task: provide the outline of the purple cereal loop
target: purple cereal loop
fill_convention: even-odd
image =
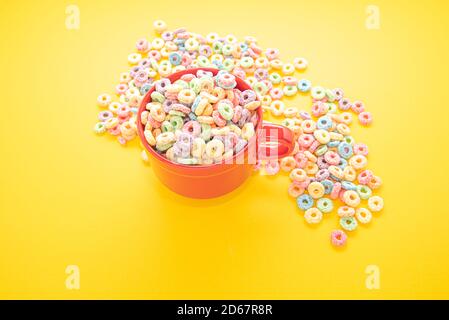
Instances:
[[[175,100],[171,100],[167,99],[163,102],[162,107],[165,113],[169,113],[172,109],[172,105],[177,102]]]
[[[268,72],[267,70],[262,68],[259,68],[255,70],[254,75],[257,80],[260,81],[264,80],[268,78]]]
[[[212,55],[212,48],[211,50],[210,46],[206,45],[202,45],[200,46],[198,51],[200,55],[204,56],[209,57]]]
[[[239,139],[236,144],[235,147],[235,153],[237,153],[241,151],[247,144],[247,141],[243,139]]]
[[[330,175],[328,170],[326,169],[320,169],[316,174],[315,176],[317,180],[317,181],[321,181],[327,179],[329,176]]]
[[[243,106],[247,104],[256,100],[256,95],[254,91],[252,90],[246,90],[242,92],[239,98],[240,104],[241,105]]]
[[[105,110],[107,111],[101,111],[98,116],[98,119],[102,122],[103,122],[113,117],[113,113],[111,111]]]
[[[130,74],[130,75],[132,78],[136,78],[135,77],[137,73],[138,72],[142,69],[141,68],[140,66],[135,66],[131,69]]]
[[[335,100],[339,101],[340,100],[344,97],[344,91],[340,88],[335,88],[333,91],[333,92],[335,96]]]
[[[299,116],[300,114],[300,117],[304,120],[309,120],[311,119],[311,115],[308,112],[304,111],[300,111]]]
[[[182,142],[178,142],[173,145],[173,151],[175,156],[178,157],[182,157],[184,158],[189,156],[191,148],[190,145]]]
[[[317,164],[320,170],[321,169],[328,169],[329,165],[325,160],[323,156],[321,156],[317,158]]]
[[[166,31],[162,33],[161,38],[165,41],[172,41],[174,39],[174,35],[173,33],[169,31]]]
[[[138,66],[141,68],[146,68],[150,66],[151,64],[149,59],[148,58],[144,58],[146,59],[141,59],[143,60],[139,61]]]
[[[198,70],[196,74],[196,75],[198,78],[207,77],[213,77],[213,73],[211,72],[210,72],[203,70]]]
[[[168,78],[164,78],[164,79],[159,80],[155,82],[155,88],[159,93],[164,94],[166,92],[166,88],[171,84],[170,80]]]
[[[183,143],[190,146],[193,142],[193,138],[191,134],[184,132],[180,132],[177,138],[177,143]]]
[[[246,123],[248,122],[251,116],[251,112],[247,109],[245,107],[242,111],[241,117],[240,118],[238,122],[238,125],[241,127]]]
[[[142,84],[146,82],[148,78],[148,74],[147,70],[143,69],[144,70],[140,69],[135,75],[134,79]]]
[[[340,99],[338,105],[339,103],[339,108],[344,111],[349,109],[351,108],[351,104],[349,100],[344,98],[342,99]]]

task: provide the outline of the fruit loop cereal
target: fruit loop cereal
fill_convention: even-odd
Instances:
[[[355,140],[351,135],[350,126],[355,119],[363,126],[372,125],[373,117],[362,101],[350,101],[340,88],[330,89],[314,85],[308,80],[295,77],[295,73],[303,73],[308,66],[306,58],[298,57],[291,62],[282,62],[278,48],[261,48],[254,37],[246,37],[242,42],[232,35],[222,37],[215,33],[210,33],[204,36],[180,28],[169,31],[165,22],[158,20],[153,23],[157,35],[153,40],[141,39],[136,42],[136,51],[127,56],[131,69],[120,75],[118,83],[115,87],[116,99],[107,93],[98,96],[97,103],[101,110],[93,130],[98,134],[110,133],[122,146],[137,137],[137,112],[143,98],[154,85],[155,89],[140,119],[145,128],[144,136],[150,146],[171,161],[185,165],[213,164],[231,157],[243,149],[254,134],[258,119],[255,110],[260,107],[274,117],[281,117],[281,123],[294,133],[296,144],[292,154],[280,160],[258,161],[254,167],[255,171],[263,168],[265,173],[271,175],[283,172],[288,174],[292,182],[287,193],[296,199],[297,206],[304,212],[304,219],[311,224],[318,224],[333,212],[337,213],[339,229],[332,231],[330,238],[333,246],[343,246],[347,241],[348,235],[360,225],[369,224],[375,213],[382,210],[384,203],[382,198],[372,193],[382,185],[382,180],[367,168],[368,146]],[[286,98],[296,95],[310,95],[312,104],[309,112],[288,105]],[[205,71],[199,71],[195,74],[186,74],[172,84],[166,77],[178,71],[200,67],[220,69],[216,77]],[[236,89],[235,77],[243,78],[253,89],[242,91]],[[142,158],[148,162],[148,153],[143,149]]]
[[[216,76],[209,72],[199,70],[196,75],[191,74],[185,75],[173,83],[166,79],[155,81],[156,91],[151,93],[152,102],[146,105],[146,110],[141,115],[141,122],[145,127],[144,134],[148,144],[170,160],[185,165],[210,164],[223,161],[243,150],[255,133],[255,126],[259,120],[255,111],[261,104],[256,98],[256,93],[251,90],[239,91],[236,87],[235,76],[222,69]],[[276,167],[280,166],[276,160]]]

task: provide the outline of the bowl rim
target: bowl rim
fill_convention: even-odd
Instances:
[[[146,104],[151,102],[151,93],[155,91],[155,84],[153,84],[149,91],[145,95],[142,99],[137,114],[137,130],[141,143],[150,154],[163,163],[179,168],[199,169],[216,167],[228,164],[236,164],[235,159],[245,154],[248,148],[251,143],[256,143],[256,139],[262,127],[263,117],[262,106],[259,106],[256,110],[258,117],[258,122],[255,129],[255,134],[246,145],[246,146],[232,157],[217,163],[209,164],[189,165],[177,163],[168,159],[157,152],[152,146],[148,144],[144,135],[144,127],[141,121],[141,113],[146,110]],[[172,83],[186,74],[196,74],[199,70],[211,72],[215,75],[221,70],[214,68],[199,67],[199,68],[186,69],[162,78],[168,78]],[[253,90],[251,86],[245,81],[239,77],[235,76],[237,84],[236,88],[242,91],[247,90]],[[256,100],[260,101],[259,95],[256,95]],[[231,163],[225,163],[229,161]]]

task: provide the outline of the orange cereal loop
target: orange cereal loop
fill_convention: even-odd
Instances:
[[[290,179],[297,182],[301,182],[306,180],[307,178],[307,174],[304,170],[299,168],[296,168],[292,170],[290,174]]]
[[[341,120],[344,124],[348,125],[352,123],[352,114],[348,112],[344,112],[340,114]]]
[[[309,161],[308,161],[306,165],[305,170],[307,174],[313,175],[317,173],[319,169],[316,163]]]
[[[157,138],[162,132],[160,128],[157,128],[152,131],[154,132],[152,132],[154,137]]]
[[[310,183],[307,189],[308,191],[308,192],[312,198],[317,199],[321,198],[324,194],[325,189],[323,185],[319,182],[317,181],[313,181],[315,182]]]
[[[380,177],[376,176],[373,175],[370,180],[369,179],[368,186],[372,189],[378,189],[382,185],[382,181]]]
[[[292,156],[287,156],[281,160],[280,166],[283,171],[289,172],[296,168],[296,161],[294,157]]]
[[[355,209],[349,206],[342,206],[338,208],[337,212],[338,216],[343,217],[349,217],[354,216],[355,212]]]
[[[350,181],[354,181],[356,178],[357,174],[355,170],[352,166],[346,166],[343,170],[343,175],[345,180]]]
[[[297,198],[298,197],[304,193],[305,189],[297,183],[293,182],[289,187],[288,191],[289,195],[293,197],[293,198]]]
[[[353,207],[357,207],[360,203],[360,197],[356,191],[350,190],[348,190],[343,193],[343,200],[346,205]]]

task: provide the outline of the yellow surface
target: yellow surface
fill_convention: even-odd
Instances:
[[[259,1],[230,1],[223,3],[182,1],[76,1],[81,13],[81,30],[66,30],[65,1],[2,1],[0,5],[1,45],[1,88],[0,147],[1,153],[0,204],[0,298],[298,298],[449,298],[448,132],[448,5],[442,1],[375,1],[277,1],[268,6]],[[99,92],[112,92],[120,73],[128,69],[126,58],[139,37],[153,35],[151,24],[154,19],[164,19],[172,28],[184,26],[195,32],[256,36],[263,47],[279,47],[285,60],[304,55],[311,64],[305,75],[316,84],[332,87],[342,87],[350,99],[362,99],[375,117],[375,124],[368,130],[354,126],[354,136],[370,146],[370,166],[386,183],[380,192],[386,202],[385,208],[368,227],[361,227],[351,235],[346,249],[336,250],[329,245],[329,232],[338,225],[336,216],[326,217],[321,225],[313,228],[307,225],[287,192],[288,177],[254,176],[238,191],[222,199],[207,201],[193,201],[175,195],[163,187],[140,158],[138,144],[122,148],[113,139],[96,137],[91,129],[98,111],[95,100]],[[65,285],[67,265],[78,265],[80,270],[81,290],[68,290]],[[380,12],[380,30],[367,30],[365,7],[370,4],[378,5]],[[380,290],[367,290],[365,269],[370,264],[380,268]],[[296,102],[298,107],[309,107],[305,102]]]

